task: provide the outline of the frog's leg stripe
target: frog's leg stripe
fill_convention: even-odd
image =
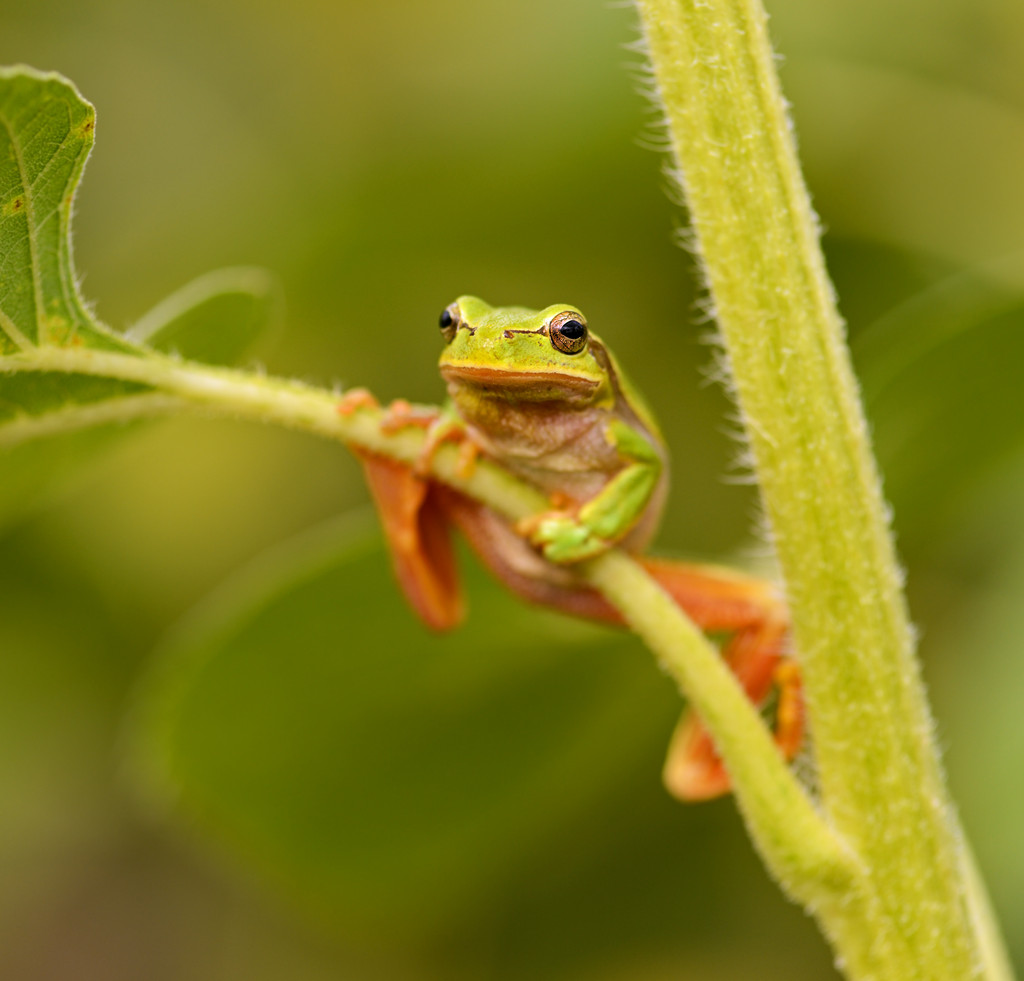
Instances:
[[[662,468],[662,459],[657,449],[646,436],[620,420],[615,419],[606,426],[606,437],[627,463],[604,487],[599,493],[580,509],[577,519],[597,537],[607,542],[617,541],[627,534],[643,513],[658,483]]]

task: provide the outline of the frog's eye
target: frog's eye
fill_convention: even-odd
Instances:
[[[548,332],[550,340],[554,348],[560,352],[572,355],[581,353],[587,346],[588,331],[584,318],[578,312],[570,310],[556,314],[549,322]]]
[[[441,313],[439,320],[439,324],[442,335],[446,343],[450,343],[454,338],[458,329],[459,319],[459,313],[458,308],[454,303]]]

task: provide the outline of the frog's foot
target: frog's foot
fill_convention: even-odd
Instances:
[[[336,407],[337,412],[341,415],[346,417],[350,416],[360,409],[379,409],[379,403],[369,390],[362,388],[353,388],[342,395]]]
[[[803,693],[800,669],[796,662],[788,658],[783,658],[774,672],[773,679],[778,692],[778,699],[775,712],[774,740],[785,758],[792,761],[799,753],[803,741],[805,724]]]
[[[480,449],[468,436],[462,423],[453,415],[431,406],[414,405],[404,400],[395,400],[388,406],[381,423],[382,432],[393,433],[409,427],[426,429],[426,440],[412,468],[417,475],[424,477],[429,475],[433,459],[440,447],[448,442],[460,444],[456,469],[457,476],[467,480],[472,474]]]
[[[456,467],[456,474],[463,479],[468,479],[472,474],[480,449],[467,433],[464,426],[458,418],[447,412],[437,411],[427,428],[426,439],[414,466],[414,470],[423,477],[429,474],[434,457],[443,445],[447,443],[458,444],[459,451]]]
[[[530,541],[548,560],[557,564],[571,564],[595,557],[608,550],[612,543],[600,537],[587,525],[579,520],[574,510],[562,508],[531,516],[517,523],[516,530]]]
[[[475,469],[477,461],[482,452],[480,447],[463,430],[459,436],[453,438],[459,440],[459,452],[456,464],[456,473],[462,479],[467,480],[471,477]]]
[[[673,736],[663,775],[666,786],[672,794],[683,801],[697,801],[711,799],[731,790],[731,780],[708,732],[697,716],[687,711],[681,720]],[[804,738],[804,715],[802,691],[799,669],[793,660],[782,658],[770,676],[771,687],[765,696],[766,702],[774,689],[775,699],[772,738],[784,759],[791,762],[798,754]]]
[[[433,406],[426,406],[414,405],[403,399],[393,401],[385,411],[381,423],[381,428],[384,433],[392,434],[406,428],[421,428],[429,431],[436,424],[441,412]]]

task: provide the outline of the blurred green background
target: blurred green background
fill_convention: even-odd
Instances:
[[[515,979],[822,978],[836,975],[814,926],[765,879],[729,800],[684,808],[661,791],[658,772],[679,701],[648,655],[628,638],[524,610],[472,572],[470,623],[449,639],[428,638],[401,605],[379,550],[359,470],[339,446],[252,426],[189,419],[144,427],[57,483],[18,499],[20,457],[5,463],[0,546],[0,977],[24,979]],[[671,236],[684,219],[667,201],[650,108],[638,93],[635,16],[628,7],[572,0],[515,3],[157,2],[39,0],[0,7],[1,60],[61,71],[98,107],[97,145],[76,205],[76,257],[85,292],[107,323],[124,328],[181,283],[218,266],[256,263],[277,272],[287,297],[287,323],[258,353],[268,370],[324,383],[365,384],[381,397],[438,401],[436,313],[463,291],[500,303],[577,302],[657,407],[673,451],[675,481],[661,549],[720,560],[757,561],[756,500],[737,459],[730,402],[714,383],[696,273]],[[769,5],[783,76],[885,474],[952,786],[1018,959],[1024,955],[1024,732],[1017,703],[1024,695],[1024,73],[1024,7],[1009,0],[870,0],[854,4],[777,0]]]

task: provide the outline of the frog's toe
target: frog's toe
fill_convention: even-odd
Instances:
[[[540,549],[548,560],[560,564],[572,563],[593,557],[608,549],[609,543],[595,535],[591,529],[577,520],[560,513],[554,512],[536,516],[528,521],[528,527],[523,529],[534,546]]]
[[[395,433],[406,428],[417,428],[428,430],[434,425],[439,415],[438,410],[431,406],[424,406],[414,405],[403,399],[397,399],[392,402],[385,411],[381,424],[382,431],[386,433]]]
[[[519,534],[529,539],[534,546],[540,548],[563,535],[578,524],[570,515],[562,511],[546,511],[529,516],[518,521],[515,528]]]
[[[548,560],[560,564],[570,564],[583,561],[600,555],[608,550],[610,543],[593,535],[589,534],[569,540],[562,540],[550,543],[543,548],[543,553]]]
[[[443,412],[435,415],[427,428],[426,439],[414,465],[414,470],[422,475],[428,474],[436,454],[445,443],[460,443],[460,466],[462,462],[465,444],[469,441],[462,423]],[[458,475],[463,476],[460,469]]]
[[[337,404],[336,409],[339,414],[346,417],[350,416],[360,409],[379,409],[379,403],[369,390],[362,388],[353,388],[342,395]]]

